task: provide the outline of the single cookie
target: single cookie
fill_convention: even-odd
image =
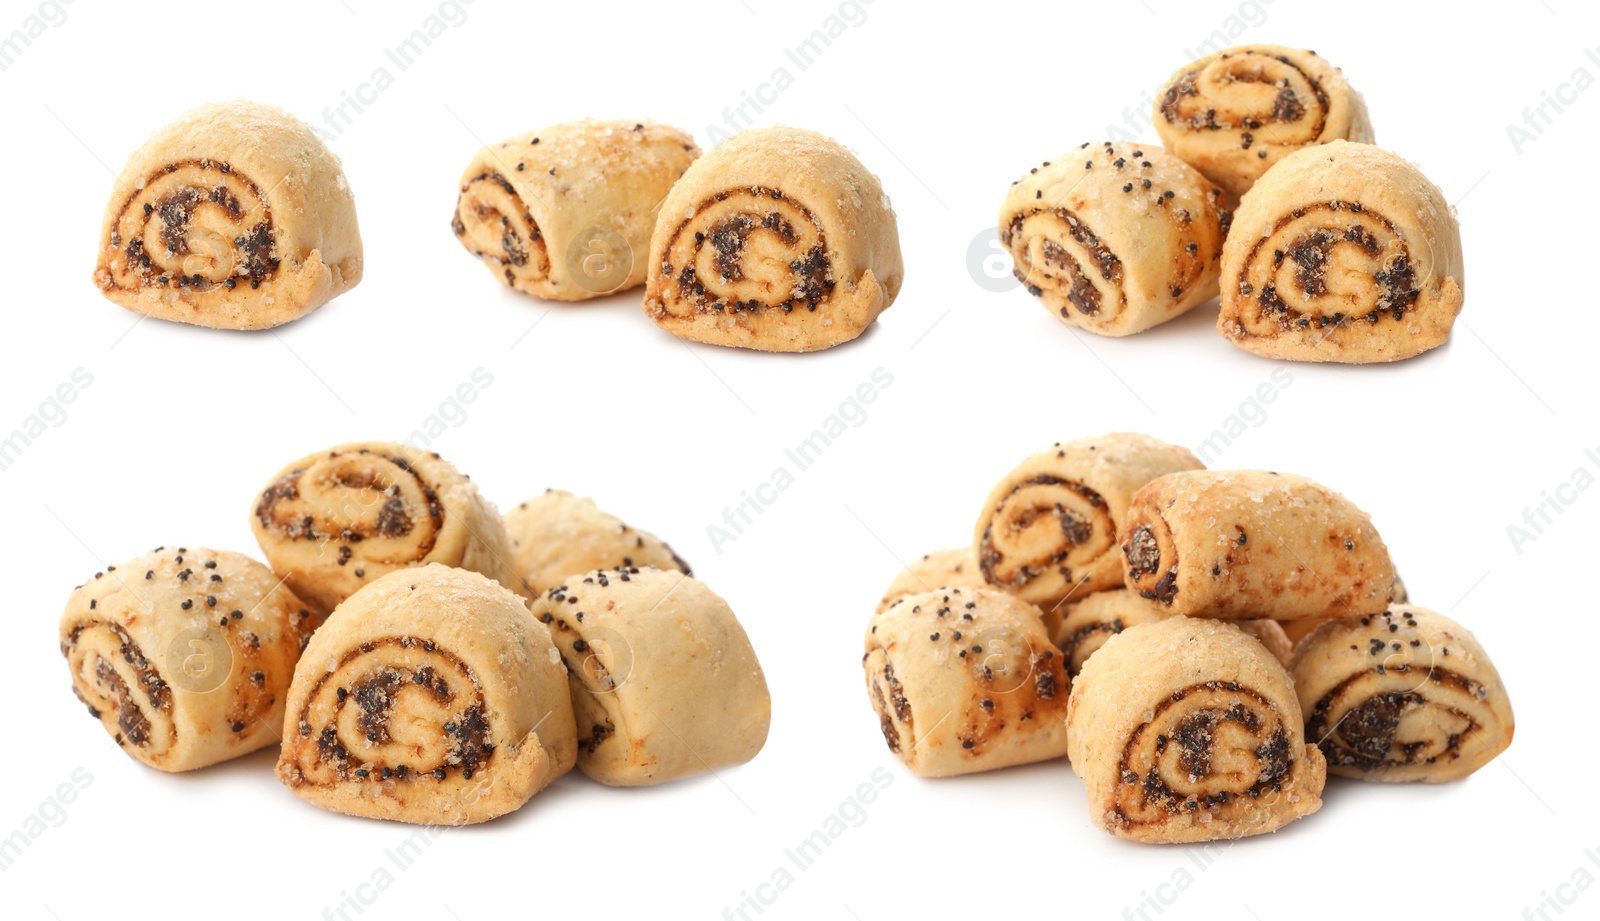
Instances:
[[[1217,295],[1220,257],[1226,225],[1219,188],[1183,161],[1151,145],[1109,143],[1083,146],[1046,163],[1011,185],[999,211],[999,239],[1013,256],[1015,277],[1066,324],[1111,337],[1134,334],[1174,318]]]
[[[666,543],[647,532],[636,529],[597,507],[593,501],[561,490],[550,490],[509,510],[502,516],[511,542],[513,562],[534,598],[574,577],[594,571],[622,567],[649,566],[693,575],[689,566]]]
[[[343,444],[291,463],[273,477],[252,505],[251,527],[271,566],[321,618],[361,587],[390,572],[435,561],[481,573],[520,593],[524,587],[512,564],[510,543],[498,512],[453,465],[434,454],[386,441]]]
[[[1153,123],[1164,146],[1237,198],[1245,194],[1257,180],[1281,159],[1303,148],[1342,139],[1371,143],[1373,135],[1365,103],[1339,70],[1311,51],[1272,45],[1251,45],[1225,49],[1180,68],[1158,94]]]
[[[1304,477],[1261,471],[1202,471],[1171,474],[1151,482],[1132,497],[1122,544],[1126,586],[1164,606],[1171,613],[1231,619],[1282,619],[1380,612],[1388,605],[1395,576],[1386,546],[1368,516],[1342,495]]]
[[[667,196],[652,237],[643,310],[661,328],[692,341],[769,351],[804,352],[827,348],[858,337],[895,299],[904,275],[895,215],[879,181],[847,148],[816,132],[777,126],[746,131],[725,141],[694,163]]]
[[[1153,479],[1175,471],[1203,469],[1203,464],[1188,450],[1142,434],[1112,433],[1052,446],[1027,458],[991,490],[975,527],[974,542],[980,567],[986,581],[1048,611],[1065,601],[1122,584],[1118,536],[1126,521],[1128,505],[1135,491]]]
[[[1238,209],[1223,252],[1219,332],[1240,348],[1258,355],[1295,360],[1370,363],[1406,359],[1446,343],[1464,301],[1463,259],[1459,227],[1446,197],[1416,167],[1396,155],[1373,146],[1341,141],[1292,154],[1262,177]]]
[[[350,815],[432,825],[462,825],[486,821],[516,809],[574,765],[577,741],[565,671],[547,630],[530,615],[520,597],[478,573],[432,564],[386,575],[352,595],[314,635],[295,671],[277,777],[297,796],[321,808]]]
[[[315,619],[268,568],[240,554],[199,548],[159,548],[151,553],[107,569],[74,591],[60,620],[60,647],[72,674],[73,690],[127,754],[157,769],[176,772],[203,767],[244,755],[277,742],[282,728],[290,678]]]
[[[534,602],[533,614],[548,627],[567,669],[580,740],[578,767],[591,778],[612,786],[650,785],[744,763],[754,758],[766,742],[772,705],[762,669],[746,633],[724,600],[684,572],[628,567],[584,574],[552,589]]]
[[[1066,713],[1068,681],[1060,656],[1031,606],[1003,592],[985,588],[953,588],[904,597],[870,621],[863,659],[868,694],[889,748],[915,775],[926,777],[958,775],[1057,758],[1067,751]]]
[[[132,311],[161,319],[223,329],[264,329],[293,321],[357,285],[363,274],[363,254],[353,197],[339,161],[306,124],[283,111],[257,103],[236,101],[203,105],[164,127],[133,155],[119,176],[104,215],[94,282],[108,299]]]
[[[1491,660],[1472,633],[1444,615],[1419,607],[1398,603],[1379,615],[1345,618],[1322,625],[1297,646],[1292,667],[1296,688],[1307,719],[1307,736],[1323,750],[1331,773],[1365,780],[1442,782],[1467,776],[1493,760],[1511,744],[1515,721],[1506,689]]]
[[[700,152],[689,133],[653,122],[582,120],[521,134],[479,151],[461,177],[452,228],[462,245],[509,287],[542,298],[573,302],[606,295],[644,283],[650,236],[667,193]]]
[[[1071,763],[1088,788],[1091,821],[1116,836],[1148,843],[1175,843],[1230,839],[1273,831],[1320,808],[1326,769],[1321,751],[1304,740],[1302,710],[1287,672],[1263,645],[1231,624],[1203,618],[1175,617],[1135,626],[1109,639],[1084,667],[1073,687],[1068,718]]]

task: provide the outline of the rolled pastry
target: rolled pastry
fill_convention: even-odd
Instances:
[[[511,543],[513,562],[534,598],[572,578],[602,568],[649,566],[693,575],[689,566],[666,543],[647,532],[633,528],[600,508],[591,500],[560,490],[550,490],[505,512],[504,521]]]
[[[1293,664],[1294,680],[1307,721],[1307,737],[1324,752],[1331,773],[1365,780],[1441,782],[1461,778],[1489,763],[1511,744],[1515,723],[1507,692],[1493,664],[1473,634],[1440,613],[1398,603],[1382,614],[1341,619],[1323,625],[1298,645]]]
[[[904,597],[870,620],[863,659],[868,694],[889,749],[917,776],[932,777],[964,774],[1056,758],[1067,752],[1066,710],[1069,683],[1061,658],[1031,605],[994,588],[951,588]]]
[[[1173,474],[1151,482],[1132,498],[1122,545],[1127,586],[1175,613],[1231,619],[1280,619],[1380,612],[1388,605],[1395,573],[1386,547],[1368,516],[1340,494],[1304,477],[1261,471],[1200,471]]]
[[[1171,616],[1162,605],[1125,588],[1092,593],[1082,600],[1067,606],[1062,622],[1053,634],[1057,646],[1065,655],[1068,674],[1073,677],[1080,673],[1085,662],[1112,636],[1130,627],[1152,622]],[[1281,625],[1270,619],[1234,620],[1236,626],[1263,644],[1280,663],[1287,666],[1294,647]]]
[[[580,740],[577,765],[589,777],[612,786],[650,785],[748,762],[761,750],[768,734],[771,706],[764,675],[748,636],[724,600],[683,572],[630,567],[588,573],[548,591],[533,604],[534,615],[547,625],[567,669]]]
[[[977,522],[974,541],[981,570],[988,583],[1048,610],[1069,598],[1119,586],[1122,582],[1118,535],[1124,525],[1130,499],[1145,483],[1171,472],[1202,469],[1204,465],[1188,450],[1142,434],[1115,433],[1054,445],[1027,458],[992,489]]]
[[[60,645],[71,672],[74,691],[127,754],[152,767],[174,772],[196,769],[244,755],[277,742],[283,724],[285,699],[305,635],[313,628],[312,616],[267,567],[237,553],[199,548],[159,548],[152,553],[109,568],[72,592],[60,623]]]
[[[1220,190],[1186,163],[1152,145],[1107,142],[1099,146],[1086,144],[1036,169],[1012,185],[999,211],[999,239],[1013,256],[1015,277],[1063,322],[1104,335],[1119,336],[1136,333],[1172,319],[1216,295],[1225,224]]]
[[[1336,614],[1317,617],[1278,621],[1291,644],[1297,644],[1322,624],[1331,620],[1336,620],[1345,615]],[[1402,604],[1408,601],[1407,589],[1397,573],[1391,592],[1390,604]]]
[[[1273,831],[1320,808],[1326,768],[1321,752],[1305,741],[1300,703],[1285,668],[1259,643],[1231,624],[1203,618],[1173,617],[1132,627],[1110,639],[1087,663],[1074,684],[1068,718],[1071,763],[1087,785],[1092,822],[1117,836],[1147,843],[1174,843],[1236,838]]]
[[[276,776],[297,796],[321,808],[349,815],[433,825],[471,825],[513,811],[574,765],[577,741],[565,672],[547,630],[530,615],[520,597],[478,573],[433,564],[382,576],[347,599],[314,635],[295,671]]]
[[[512,565],[510,543],[498,512],[455,467],[435,454],[384,441],[343,444],[291,463],[273,477],[254,502],[251,527],[271,566],[320,618],[360,588],[390,571],[437,562],[482,573],[519,592],[524,588]]]
[[[462,175],[451,227],[463,246],[509,287],[542,298],[574,302],[607,295],[645,282],[647,249],[658,211],[668,191],[700,153],[690,134],[655,122],[581,120],[521,134],[479,151]]]
[[[1257,355],[1295,360],[1367,363],[1406,359],[1445,343],[1463,303],[1463,259],[1458,223],[1444,194],[1413,165],[1394,154],[1371,145],[1337,142],[1290,155],[1260,180],[1237,211],[1223,252],[1221,306],[1216,329],[1236,345]]]
[[[1130,627],[1163,619],[1170,616],[1164,607],[1124,588],[1091,593],[1066,607],[1060,626],[1054,634],[1056,645],[1063,653],[1068,674],[1075,678],[1088,660],[1111,637]]]
[[[167,320],[225,329],[263,329],[292,321],[354,287],[362,278],[363,254],[353,198],[339,160],[303,122],[280,110],[249,101],[206,104],[164,127],[132,156],[120,175],[104,215],[94,281],[108,299],[131,311]]]
[[[648,281],[642,309],[662,329],[692,341],[769,351],[802,352],[827,348],[858,337],[896,298],[904,275],[895,215],[879,181],[847,148],[813,131],[777,126],[747,131],[728,139],[694,163],[667,196],[651,239]]]
[[[1364,101],[1339,70],[1313,52],[1272,45],[1230,47],[1178,69],[1158,95],[1153,122],[1163,145],[1234,196],[1243,196],[1260,176],[1284,157],[1306,147],[1343,139],[1371,143],[1373,135]]]
[[[876,609],[876,613],[881,613],[901,598],[946,587],[978,588],[987,585],[978,566],[975,552],[971,546],[936,551],[925,555],[912,563],[896,575]]]

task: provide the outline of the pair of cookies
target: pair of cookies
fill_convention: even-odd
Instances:
[[[462,175],[452,227],[462,244],[508,286],[538,297],[566,301],[586,300],[645,284],[643,310],[659,327],[691,341],[772,351],[801,352],[831,347],[859,336],[896,297],[904,274],[894,213],[878,179],[845,147],[815,132],[780,126],[742,132],[703,156],[688,133],[656,123],[588,120],[557,125],[482,148]]]
[[[1365,104],[1339,70],[1312,52],[1268,45],[1229,48],[1180,68],[1158,95],[1153,122],[1166,150],[1133,143],[1086,144],[1014,182],[1000,209],[999,236],[1014,258],[1016,278],[1067,324],[1113,337],[1134,334],[1170,320],[1221,293],[1218,331],[1241,348],[1267,357],[1361,363],[1406,359],[1444,343],[1463,302],[1461,241],[1456,219],[1443,193],[1409,162],[1375,146]]]

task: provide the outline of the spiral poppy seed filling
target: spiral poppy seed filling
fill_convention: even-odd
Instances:
[[[116,644],[114,655],[122,660],[129,675],[118,669],[114,659],[108,659],[101,649],[92,649],[80,655],[93,657],[93,692],[99,696],[99,704],[84,697],[84,690],[74,683],[74,692],[85,704],[92,716],[99,720],[104,709],[113,709],[119,731],[116,740],[119,745],[129,743],[144,748],[151,746],[153,727],[146,712],[147,707],[170,717],[173,707],[171,689],[149,661],[138,645],[120,624],[104,621],[96,621],[74,627],[60,649],[71,664],[80,653],[80,641],[86,630],[106,631]]]
[[[300,769],[295,783],[325,785],[338,782],[409,781],[428,775],[442,781],[456,770],[468,781],[489,763],[494,752],[481,684],[466,663],[431,641],[408,637],[390,637],[361,644],[346,653],[332,670],[319,679],[298,717],[298,743],[293,746]],[[378,661],[364,668],[361,660],[370,656]]]
[[[243,280],[256,287],[275,276],[280,265],[271,210],[256,184],[221,161],[201,159],[173,162],[148,177],[123,203],[112,225],[110,244],[121,248],[122,261],[110,275],[111,287],[124,290],[172,285],[204,292],[216,284],[231,288]]]
[[[1285,55],[1266,56],[1251,49],[1239,52],[1225,53],[1201,70],[1190,71],[1171,84],[1162,98],[1160,111],[1165,121],[1195,131],[1241,131],[1241,146],[1248,149],[1256,140],[1252,133],[1270,124],[1300,128],[1305,137],[1300,143],[1320,136],[1325,127],[1330,105],[1329,99],[1320,82]],[[1272,91],[1269,108],[1248,110],[1224,104],[1205,95],[1198,84],[1203,74],[1226,86],[1233,84],[1267,87]],[[1313,108],[1316,116],[1308,126],[1302,124]],[[1248,91],[1247,100],[1263,94]]]
[[[1065,638],[1058,644],[1064,654],[1069,674],[1074,677],[1092,652],[1083,650],[1084,645],[1098,637],[1108,637],[1122,632],[1125,628],[1124,622],[1119,618],[1115,618],[1110,621],[1088,624]]]
[[[1151,710],[1152,715],[1128,738],[1119,766],[1114,815],[1120,825],[1160,824],[1168,817],[1204,808],[1223,820],[1246,809],[1242,804],[1267,792],[1281,792],[1295,765],[1290,743],[1277,708],[1270,699],[1236,681],[1207,681],[1175,691]]]
[[[988,583],[1017,590],[1055,568],[1070,583],[1074,567],[1067,563],[1074,553],[1087,546],[1095,559],[1108,548],[1092,545],[1098,535],[1106,545],[1114,546],[1115,526],[1102,495],[1083,484],[1046,473],[1018,482],[995,507],[991,523],[984,531],[976,549],[981,569]],[[1079,501],[1071,508],[1064,497],[1053,493],[1063,489]],[[1047,527],[1053,519],[1057,528]],[[1092,566],[1093,558],[1082,563]],[[1035,540],[1026,538],[1033,531]]]
[[[309,508],[301,486],[309,468],[295,468],[264,489],[254,512],[263,526],[289,540],[340,541],[339,565],[347,563],[355,553],[350,546],[369,538],[400,538],[410,536],[422,520],[408,494],[414,490],[424,500],[427,528],[418,538],[409,560],[421,560],[431,553],[444,522],[444,508],[436,490],[403,458],[363,450],[355,454],[333,454],[327,459],[337,466],[323,475],[327,485],[359,493],[378,492],[382,494],[372,521],[340,520],[335,516],[349,509],[348,505],[331,506],[325,509]],[[358,467],[343,462],[365,457],[387,462],[402,473],[413,490],[407,490],[381,469]],[[318,516],[318,511],[333,511],[334,517]]]
[[[814,313],[836,288],[823,227],[809,209],[776,188],[749,187],[718,191],[676,229],[661,264],[662,275],[676,283],[678,297],[699,312],[759,312],[768,308],[788,313],[801,306]],[[766,234],[789,259],[775,259],[769,248],[758,253],[752,241]],[[705,226],[706,215],[727,210],[719,207],[732,200],[739,209]],[[752,261],[761,262],[765,273],[774,273],[774,278],[755,278],[750,271]],[[774,269],[778,265],[786,265],[787,273]],[[709,267],[715,278],[701,274]],[[668,312],[677,312],[668,298]]]
[[[882,680],[874,680],[871,685],[872,698],[874,706],[880,717],[880,728],[890,751],[898,753],[901,749],[901,734],[895,722],[904,723],[909,731],[913,722],[912,708],[895,673],[892,663],[885,659],[881,672]]]
[[[1015,260],[1013,274],[1036,297],[1044,293],[1039,281],[1057,282],[1072,306],[1085,316],[1098,316],[1108,294],[1116,298],[1119,305],[1125,303],[1125,295],[1120,291],[1125,277],[1122,262],[1088,227],[1077,214],[1064,206],[1052,209],[1035,209],[1015,215],[1002,234],[1002,243],[1010,249],[1015,241],[1025,241],[1024,223],[1039,215],[1050,215],[1065,225],[1068,234],[1092,264],[1090,268],[1060,242],[1047,238],[1040,240],[1038,259],[1025,244],[1013,249]],[[1108,286],[1105,291],[1092,280],[1091,274],[1099,277]],[[1061,313],[1066,316],[1068,310],[1063,306]]]
[[[1369,772],[1387,766],[1431,765],[1460,757],[1465,744],[1484,727],[1473,714],[1431,695],[1421,688],[1382,690],[1345,709],[1349,697],[1363,692],[1357,685],[1416,671],[1410,664],[1380,666],[1351,676],[1317,701],[1307,722],[1307,735],[1315,740],[1331,764]],[[1472,701],[1482,701],[1488,689],[1462,674],[1435,666],[1428,669],[1426,680],[1443,694],[1457,693]],[[1433,731],[1418,738],[1408,738],[1404,728],[1409,717],[1429,717]],[[1378,654],[1388,653],[1378,640]]]
[[[1389,220],[1357,202],[1335,200],[1292,210],[1279,219],[1270,233],[1262,237],[1250,251],[1239,286],[1240,295],[1256,298],[1259,320],[1282,328],[1339,326],[1360,320],[1374,325],[1385,318],[1402,321],[1422,294],[1404,238]],[[1371,286],[1364,286],[1351,297],[1349,291],[1329,288],[1329,273],[1351,274],[1338,255],[1346,249],[1364,262],[1353,274],[1370,279]],[[1307,220],[1312,227],[1294,233],[1291,225]],[[1325,308],[1317,302],[1324,298],[1340,309]],[[1270,266],[1262,254],[1271,247]],[[1343,213],[1349,213],[1349,223],[1343,223]],[[1348,308],[1353,299],[1357,309]]]
[[[550,273],[550,262],[543,233],[515,187],[498,172],[486,171],[475,176],[461,186],[457,208],[451,223],[452,231],[476,258],[502,266],[506,282],[512,283],[520,273],[532,280],[545,278]]]

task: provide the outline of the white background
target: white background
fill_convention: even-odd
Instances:
[[[5,331],[0,433],[17,426],[80,367],[93,381],[1,476],[7,683],[0,837],[22,827],[76,770],[93,780],[0,877],[5,917],[193,916],[354,917],[722,917],[749,895],[776,899],[748,918],[860,919],[971,915],[1287,918],[1431,906],[1443,916],[1516,918],[1557,897],[1569,918],[1600,915],[1600,892],[1570,882],[1600,876],[1600,809],[1592,793],[1597,491],[1567,487],[1578,468],[1600,477],[1596,412],[1593,152],[1600,135],[1596,14],[1575,0],[1473,4],[1188,2],[919,4],[877,0],[802,72],[786,54],[841,9],[837,1],[717,0],[695,5],[475,2],[404,72],[384,55],[441,8],[428,0],[207,5],[76,1],[0,73]],[[56,619],[72,587],[99,569],[165,542],[256,551],[246,523],[250,498],[285,461],[344,440],[407,437],[480,367],[493,381],[434,444],[504,507],[552,485],[571,489],[669,539],[739,614],[760,652],[775,700],[772,738],[756,761],[723,774],[645,790],[607,790],[574,773],[503,820],[443,833],[404,871],[386,857],[414,828],[321,813],[274,782],[271,750],[193,775],[165,776],[121,755],[73,697],[57,646]],[[1017,461],[1050,442],[1117,429],[1143,430],[1194,448],[1283,371],[1290,377],[1212,466],[1290,469],[1336,486],[1373,514],[1416,599],[1475,629],[1508,682],[1520,726],[1510,752],[1469,780],[1438,788],[1330,782],[1323,811],[1274,835],[1201,850],[1124,844],[1089,825],[1084,791],[1065,760],[971,778],[922,782],[886,751],[861,683],[860,632],[901,561],[967,540],[987,488]],[[1215,30],[1233,26],[1240,39],[1315,47],[1365,92],[1380,142],[1421,165],[1459,207],[1468,266],[1466,309],[1449,346],[1393,367],[1290,366],[1239,352],[1214,333],[1215,302],[1146,335],[1112,341],[1069,330],[1020,290],[987,291],[969,265],[1011,179],[1148,108],[1149,94]],[[820,354],[787,357],[680,344],[641,316],[637,291],[579,307],[545,304],[506,290],[454,242],[448,226],[458,174],[482,142],[582,116],[661,119],[699,137],[782,66],[794,79],[754,121],[795,123],[839,137],[882,177],[898,211],[908,279],[896,305],[858,342]],[[151,132],[192,105],[235,96],[271,102],[315,123],[383,66],[395,79],[332,142],[355,189],[368,262],[359,288],[280,331],[240,335],[142,320],[102,299],[88,278],[112,174]],[[859,420],[719,554],[706,533],[880,367],[893,378]],[[877,772],[891,783],[808,870],[785,858]],[[1582,69],[1586,84],[1518,151],[1506,129]],[[1515,547],[1506,529],[1557,489],[1569,503],[1541,536]],[[6,0],[0,36],[41,8]],[[795,876],[788,889],[759,888],[782,866]]]

